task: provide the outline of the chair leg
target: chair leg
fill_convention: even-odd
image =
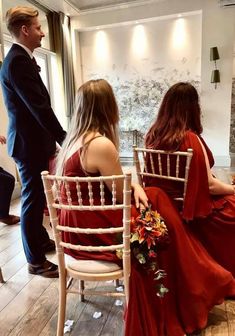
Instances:
[[[120,285],[119,279],[116,279],[115,282],[115,286],[117,287],[121,286]]]
[[[0,283],[4,283],[5,282],[3,278],[1,267],[0,268]]]
[[[66,309],[66,298],[67,294],[66,291],[66,287],[65,280],[60,279],[59,290],[59,303],[58,312],[57,331],[57,336],[63,336],[64,334],[65,315]]]
[[[126,306],[128,306],[129,298],[129,277],[124,277],[124,284],[125,296],[125,300]]]
[[[85,281],[83,280],[79,280],[79,286],[80,298],[80,302],[84,302],[85,301],[85,297],[83,293],[85,288]]]

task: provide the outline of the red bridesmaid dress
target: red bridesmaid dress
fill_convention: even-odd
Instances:
[[[215,305],[222,302],[226,296],[235,296],[235,282],[231,274],[215,262],[208,254],[202,245],[183,224],[178,212],[168,196],[160,188],[145,188],[153,210],[158,210],[164,219],[169,231],[170,243],[167,249],[159,252],[158,257],[159,266],[167,272],[167,276],[164,280],[164,285],[170,290],[162,300],[156,294],[156,285],[152,274],[149,273],[133,259],[130,280],[130,297],[129,304],[125,313],[125,336],[182,336],[187,333],[206,327],[208,311]],[[77,223],[85,227],[97,227],[121,226],[122,213],[118,211],[90,212],[75,212],[62,210],[60,216],[60,224],[76,227]],[[98,244],[108,244],[117,238],[111,235],[86,236],[79,234],[64,233],[63,240],[71,243],[89,244],[94,241]],[[79,153],[76,152],[67,160],[64,173],[67,176],[87,176],[81,166]],[[119,263],[121,262],[114,253],[108,252],[92,254],[93,259],[108,260]],[[91,255],[85,252],[68,250],[64,251],[78,259],[90,259]],[[95,202],[99,200],[100,194],[99,186],[93,188]],[[132,209],[132,216],[139,215],[134,205]],[[106,196],[110,193],[106,187],[105,192]],[[70,196],[73,198],[73,191]]]

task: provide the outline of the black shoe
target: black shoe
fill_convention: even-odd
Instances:
[[[34,265],[28,264],[28,271],[30,274],[39,275],[46,278],[58,278],[59,276],[58,270],[58,266],[47,260],[45,262],[39,265]]]
[[[51,238],[50,240],[42,245],[42,246],[44,253],[52,252],[55,251],[55,243]]]
[[[3,224],[11,225],[18,224],[20,222],[20,218],[19,216],[11,215],[6,216],[8,217],[0,218],[0,222],[5,223]]]

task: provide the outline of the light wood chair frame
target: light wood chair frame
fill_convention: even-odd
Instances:
[[[137,175],[138,181],[140,185],[144,186],[143,176],[149,177],[153,177],[159,179],[164,179],[176,181],[183,183],[183,192],[182,196],[173,198],[176,201],[180,201],[183,208],[187,187],[190,166],[193,155],[193,149],[190,148],[185,151],[179,151],[171,152],[162,150],[158,150],[142,148],[138,148],[137,146],[133,146],[133,157]],[[186,160],[184,170],[184,175],[180,176],[179,166],[181,157],[186,157]],[[172,169],[171,164],[173,157],[176,157],[174,171],[174,175],[170,174]],[[164,155],[166,158],[166,174],[163,173],[163,159]],[[150,172],[146,163],[146,156],[148,156],[150,161]],[[159,174],[155,173],[156,163],[157,165]]]
[[[56,245],[56,250],[58,259],[59,273],[59,302],[57,332],[57,336],[63,336],[66,308],[66,299],[68,293],[73,293],[80,294],[82,301],[85,294],[94,295],[101,295],[119,297],[124,297],[127,305],[129,298],[129,279],[131,267],[130,248],[130,231],[131,209],[131,174],[129,173],[122,175],[99,177],[64,177],[51,175],[46,171],[41,173],[51,222]],[[123,250],[122,267],[118,270],[107,273],[89,273],[76,271],[67,266],[64,257],[64,248],[87,251],[116,251],[118,248]],[[119,227],[101,228],[78,228],[59,225],[58,212],[61,209],[81,211],[87,210],[90,211],[123,210],[123,225]],[[122,234],[122,242],[108,246],[89,246],[75,245],[61,241],[61,232],[68,232],[88,234],[117,233]],[[118,279],[123,279],[124,284],[124,288],[123,292],[111,291],[100,291],[84,288],[84,281],[103,281],[114,280],[118,281]],[[112,204],[106,205],[105,200],[104,186],[105,182],[112,180]],[[93,194],[92,185],[95,181],[100,183],[100,205],[93,205]],[[123,200],[122,204],[116,202],[116,181],[123,180]],[[88,184],[89,205],[83,205],[80,184],[84,182]],[[70,182],[76,183],[78,201],[76,206],[72,202],[70,190]],[[63,183],[66,191],[67,199],[66,203],[62,201],[60,190]],[[79,280],[79,290],[74,290],[71,286],[73,279]]]

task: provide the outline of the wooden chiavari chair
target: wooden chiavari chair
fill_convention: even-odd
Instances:
[[[57,336],[62,336],[64,327],[66,306],[67,293],[75,293],[80,294],[82,301],[85,294],[93,295],[118,296],[125,297],[127,304],[129,297],[129,281],[131,261],[130,260],[130,228],[131,194],[131,174],[127,174],[118,176],[92,177],[64,177],[51,175],[47,172],[42,172],[42,176],[46,198],[55,240],[59,267],[59,306],[57,330]],[[123,216],[123,222],[120,227],[100,228],[83,228],[79,227],[79,222],[77,227],[72,227],[60,225],[58,219],[58,210],[65,209],[68,211],[95,211],[122,210]],[[70,243],[66,243],[61,240],[61,232],[89,234],[107,234],[120,233],[122,242],[108,246],[91,246],[75,245]],[[64,252],[64,248],[68,249],[85,251],[89,252],[100,251],[116,251],[118,248],[123,250],[122,267],[112,262],[92,260],[78,260],[71,257],[66,261]],[[104,281],[122,279],[124,279],[124,292],[86,289],[84,285],[84,281]],[[112,204],[106,204],[104,186],[105,182],[112,180]],[[116,182],[122,180],[124,185],[123,194],[123,200],[122,204],[116,202]],[[100,205],[94,205],[92,184],[98,182],[100,185]],[[89,205],[83,205],[83,196],[81,192],[81,183],[86,183],[89,197]],[[76,186],[77,200],[72,202],[71,197],[71,185]],[[78,279],[80,283],[79,290],[75,290],[71,287],[73,279]],[[62,200],[61,193],[61,187],[63,184],[66,191],[66,200]]]
[[[193,150],[189,148],[186,152],[178,151],[174,152],[170,152],[162,150],[157,150],[142,148],[138,148],[135,146],[133,146],[133,154],[136,170],[138,181],[144,187],[144,177],[152,177],[155,179],[162,179],[171,180],[179,182],[183,184],[182,194],[177,197],[172,198],[177,202],[180,201],[183,208],[187,187],[189,172],[191,161],[193,154]]]

